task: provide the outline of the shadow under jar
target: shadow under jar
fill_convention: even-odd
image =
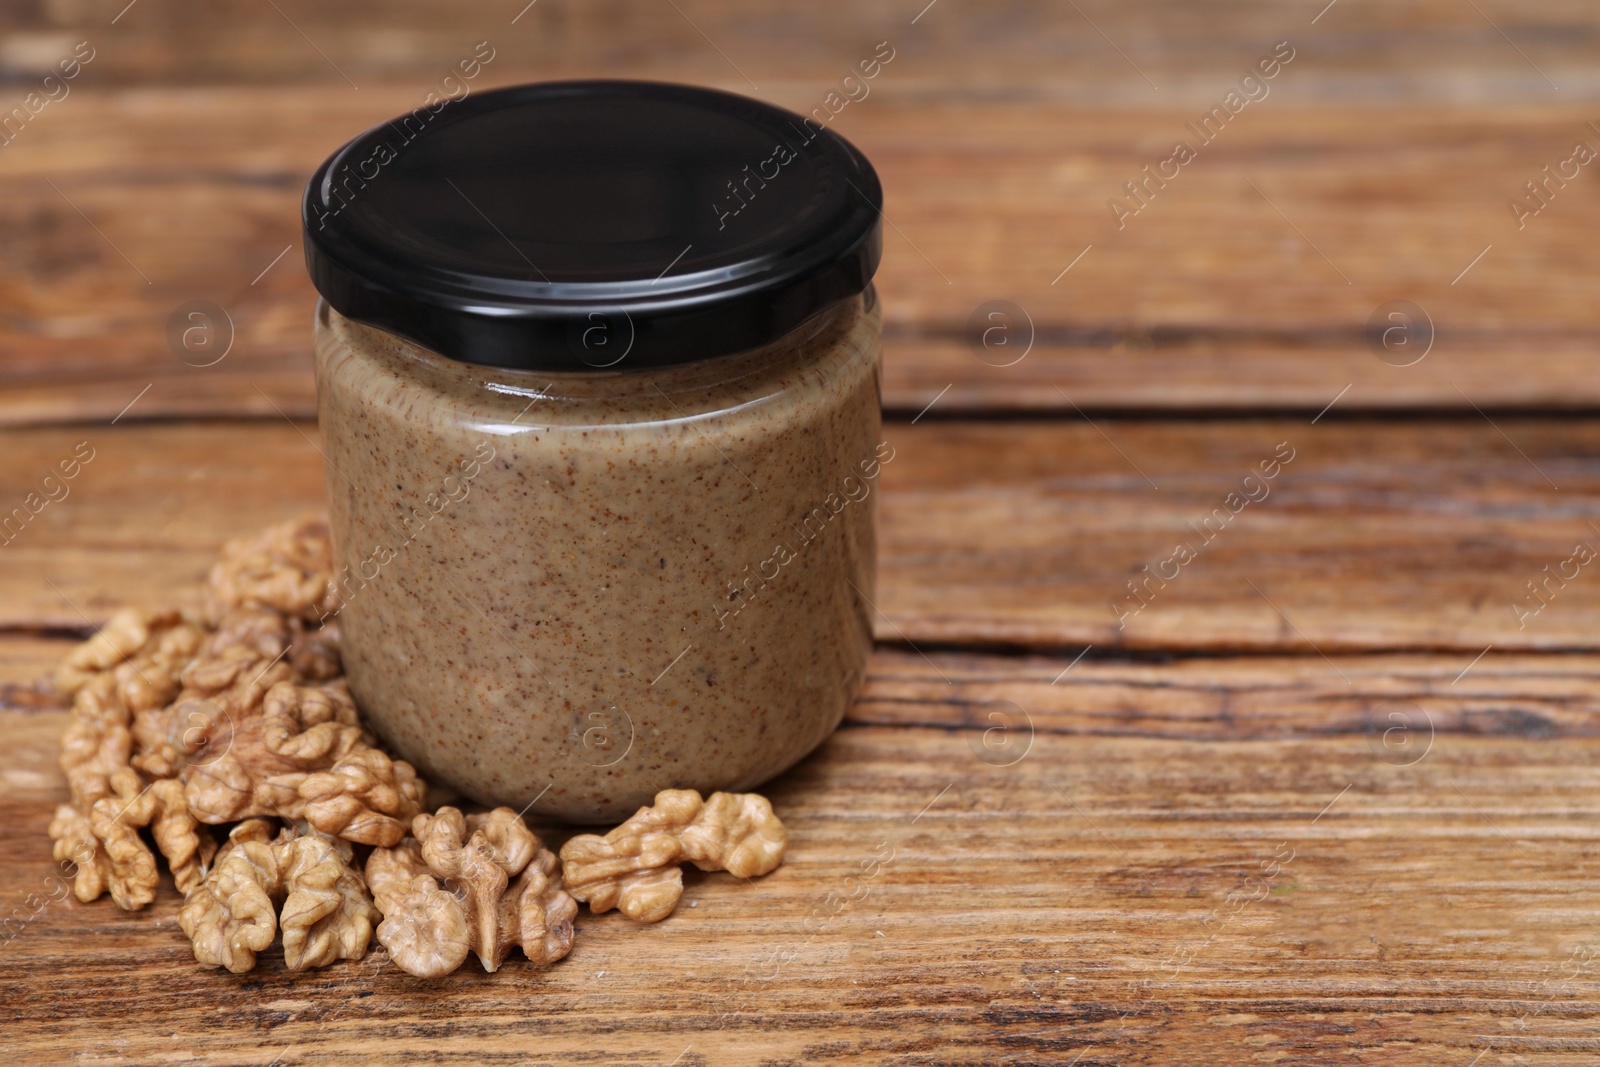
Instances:
[[[576,81],[479,93],[410,123],[398,119],[361,135],[324,163],[308,186],[304,213],[308,267],[323,298],[315,319],[318,413],[324,441],[346,673],[361,711],[397,753],[468,797],[580,823],[618,821],[667,787],[746,790],[789,768],[830,734],[859,689],[871,645],[877,478],[894,453],[880,437],[879,312],[870,282],[880,254],[881,188],[868,162],[843,139],[784,111],[728,93],[648,83]]]

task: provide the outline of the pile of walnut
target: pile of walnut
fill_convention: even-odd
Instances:
[[[449,805],[427,812],[425,784],[408,763],[389,758],[363,723],[343,679],[327,524],[307,518],[228,545],[210,574],[206,609],[197,615],[124,609],[62,661],[55,684],[74,701],[59,760],[72,796],[49,824],[56,860],[72,865],[76,898],[89,903],[108,891],[122,909],[137,910],[152,902],[160,875],[147,832],[186,898],[178,917],[200,963],[246,972],[280,933],[287,968],[297,970],[364,956],[374,935],[401,969],[426,978],[450,973],[474,953],[487,971],[497,970],[514,944],[534,963],[551,964],[569,954],[579,900],[598,913],[616,908],[637,921],[656,922],[673,912],[682,890],[681,862],[748,878],[768,873],[781,863],[787,838],[768,801],[756,795],[667,790],[610,834],[573,836],[555,857],[509,807],[468,815]],[[210,826],[234,824],[220,848]]]

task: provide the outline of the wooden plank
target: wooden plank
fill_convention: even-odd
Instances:
[[[1514,716],[1478,718],[1474,706],[1544,707],[1595,668],[1594,657],[1528,656],[1449,686],[1456,662],[1446,657],[1352,657],[1361,685],[1436,696],[1438,734],[1420,758],[1403,766],[1366,731],[1329,730],[1367,699],[1330,684],[1318,656],[1144,664],[1081,662],[1050,687],[1071,661],[888,652],[875,657],[864,709],[895,707],[899,722],[850,725],[768,791],[791,831],[790,858],[776,874],[749,884],[692,874],[679,913],[653,928],[585,914],[572,957],[543,973],[516,961],[489,977],[472,967],[432,984],[398,974],[380,950],[359,964],[290,976],[274,950],[244,977],[196,968],[174,921],[178,898],[168,885],[146,913],[124,914],[109,904],[36,903],[53,885],[44,822],[65,788],[51,765],[62,712],[0,710],[1,905],[25,920],[0,954],[8,1061],[52,1063],[69,1054],[111,1063],[158,1062],[179,1049],[190,1063],[296,1063],[343,1059],[749,1064],[861,1062],[1084,1064],[1379,1061],[1396,1065],[1515,1061],[1553,1067],[1593,1062],[1600,1005],[1591,918],[1600,901],[1585,865],[1594,848],[1600,711],[1591,697],[1565,708],[1565,724],[1543,738]],[[988,720],[953,719],[942,676],[977,706],[1024,695],[1080,717],[1086,729],[1039,728],[1023,758],[1002,767],[982,742]],[[1120,716],[1103,698],[1123,685],[1143,693]]]
[[[1422,758],[1447,737],[1544,740],[1600,737],[1600,699],[1593,682],[1600,673],[1600,655],[1515,653],[1485,658],[1464,672],[1458,658],[1433,654],[1361,654],[1342,657],[1337,674],[1316,654],[1277,656],[1176,655],[1155,660],[909,650],[881,645],[872,656],[864,692],[846,715],[846,726],[926,727],[964,732],[978,759],[994,764],[1023,759],[1037,735],[1156,738],[1206,743],[1365,738],[1375,758],[1397,765]],[[59,711],[63,701],[50,682],[55,666],[80,638],[32,636],[0,633],[0,711]]]
[[[1507,202],[1581,138],[1600,147],[1583,108],[1472,110],[1306,107],[1273,95],[1251,109],[1119,231],[1106,204],[1142,167],[1166,157],[1195,110],[1110,111],[1035,102],[933,103],[892,82],[889,67],[873,95],[837,121],[877,162],[888,190],[887,256],[879,279],[886,312],[885,403],[913,415],[938,395],[940,411],[1069,410],[1318,410],[1348,385],[1347,410],[1578,408],[1600,407],[1600,379],[1588,371],[1600,336],[1600,313],[1589,295],[1600,282],[1600,256],[1585,235],[1600,225],[1600,200],[1574,182],[1520,230]],[[297,203],[303,177],[348,134],[414,105],[415,87],[389,84],[342,96],[320,89],[123,92],[80,90],[0,153],[0,225],[17,236],[0,259],[0,424],[113,419],[140,395],[127,417],[312,414],[308,324],[314,297],[300,260]],[[1398,367],[1375,356],[1368,319],[1397,299],[1418,303],[1433,324],[1434,347],[1416,366]],[[222,361],[171,347],[168,319],[191,300],[212,300],[229,315],[234,344]],[[996,299],[1020,306],[1008,349],[987,350],[977,343]],[[767,95],[791,107],[810,107],[806,91],[780,85]]]
[[[1337,398],[1339,412],[1438,414],[1471,410],[1471,402],[1490,412],[1593,411],[1600,397],[1590,386],[1599,334],[1532,331],[1516,337],[1493,332],[1436,340],[1437,354],[1412,367],[1398,368],[1377,359],[1355,323],[1331,330],[1320,339],[1292,333],[1241,336],[1227,330],[1196,331],[1114,327],[1103,333],[1077,334],[1093,340],[1053,341],[1037,326],[1035,346],[1015,365],[992,365],[1002,357],[981,348],[966,325],[912,325],[891,327],[885,340],[884,397],[886,408],[897,417],[913,418],[935,401],[932,413],[980,417],[1018,412],[1078,416],[1081,412],[1159,415],[1297,413],[1314,416]],[[44,402],[70,409],[75,399],[53,387]],[[214,401],[247,407],[250,399],[236,394]],[[1507,374],[1508,367],[1529,368],[1529,374]]]
[[[1587,420],[1484,419],[1421,422],[1262,420],[1204,423],[1124,421],[942,425],[893,429],[906,463],[885,478],[880,563],[880,637],[934,643],[1165,649],[1313,649],[1332,657],[1343,651],[1415,648],[1462,651],[1592,647],[1590,607],[1600,588],[1582,582],[1583,566],[1566,563],[1578,543],[1597,544],[1586,505],[1594,424]],[[1540,604],[1525,585],[1565,566],[1573,581],[1554,580]]]
[[[1465,662],[1484,650],[1595,649],[1600,631],[1600,588],[1573,550],[1600,544],[1586,501],[1600,493],[1592,457],[1600,448],[1600,421],[1473,417],[1421,422],[1277,420],[1206,421],[924,422],[885,431],[897,452],[882,474],[878,637],[886,641],[1063,649],[1244,650],[1345,652],[1408,649],[1457,651]],[[323,481],[313,428],[280,421],[11,430],[1,433],[0,503],[17,507],[81,441],[96,452],[63,501],[46,505],[1,551],[0,627],[80,628],[124,603],[151,605],[193,598],[220,542],[321,506]],[[1127,589],[1146,565],[1174,577]],[[1273,480],[1245,477],[1292,453]],[[1165,564],[1181,542],[1199,554],[1187,564]],[[1526,583],[1550,581],[1535,600]]]
[[[954,727],[979,733],[979,754],[998,764],[1022,755],[1036,734],[1088,737],[1155,737],[1199,743],[1285,740],[1289,738],[1365,739],[1375,758],[1397,765],[1419,760],[1448,737],[1544,739],[1600,736],[1599,658],[1585,654],[1509,654],[1486,657],[1466,671],[1461,657],[1426,654],[1353,655],[1340,658],[1337,672],[1316,654],[1260,657],[1173,656],[1158,661],[914,651],[882,647],[874,660],[865,693],[848,714],[849,724]]]
[[[0,641],[0,710],[24,710],[59,707],[62,702],[51,681],[56,664],[69,648],[78,641],[76,637],[31,635],[7,632]]]
[[[531,4],[513,0],[462,8],[442,0],[404,5],[279,0],[276,11],[238,0],[178,0],[123,13],[124,3],[10,4],[0,19],[8,40],[3,66],[9,80],[43,76],[62,49],[85,35],[100,49],[92,73],[109,84],[319,84],[345,92],[382,80],[436,81],[473,41],[491,39],[509,76],[519,79],[616,75],[763,85],[807,77],[822,85],[839,77],[873,42],[889,38],[905,53],[931,91],[1020,93],[1142,103],[1214,94],[1218,86],[1236,81],[1275,41],[1290,38],[1320,64],[1307,94],[1334,100],[1548,101],[1556,89],[1571,99],[1595,96],[1587,49],[1596,37],[1596,14],[1581,0],[1549,0],[1530,10],[1497,3],[1481,15],[1468,5],[1429,0],[1404,5],[1342,4],[1323,14],[1320,5],[1290,8],[1265,0],[1235,0],[1202,8],[1171,0],[1130,7],[1100,1],[1067,8],[1021,3],[928,6],[925,0],[822,0],[799,12],[755,6],[744,0],[686,0],[675,5],[641,5],[623,0]]]

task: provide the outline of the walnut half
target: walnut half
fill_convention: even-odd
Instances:
[[[338,608],[337,590],[333,580],[329,528],[326,520],[310,516],[268,528],[256,537],[236,539],[225,545],[209,576],[212,610],[215,615],[243,606],[266,606],[282,614],[316,622],[333,614]]]
[[[120,908],[139,909],[153,899],[158,877],[156,862],[139,831],[148,826],[154,841],[171,862],[177,887],[185,892],[199,882],[215,848],[213,838],[190,817],[180,784],[159,780],[148,783],[135,768],[138,719],[170,700],[180,687],[179,676],[202,642],[202,630],[176,613],[156,614],[129,609],[117,612],[103,629],[67,654],[56,676],[59,689],[73,695],[69,724],[62,740],[59,764],[67,780],[71,803],[59,806],[49,828],[56,860],[73,865],[75,896],[87,904],[109,889]]]
[[[765,798],[755,794],[716,793],[704,802],[694,790],[666,790],[657,794],[654,805],[640,809],[634,816],[604,836],[578,834],[560,850],[566,883],[572,895],[599,913],[615,908],[639,922],[656,922],[672,914],[682,892],[681,862],[688,860],[704,871],[724,870],[745,878],[767,874],[781,863],[786,845],[786,832]]]
[[[214,838],[191,815],[180,782],[163,778],[142,786],[138,773],[127,767],[112,775],[113,793],[95,802],[90,811],[90,826],[109,860],[109,887],[115,903],[125,910],[139,910],[153,899],[159,876],[155,859],[137,831],[148,826],[156,845],[168,861],[178,890],[187,894],[200,884],[216,849]]]
[[[239,824],[217,857],[210,874],[189,897],[179,914],[180,925],[193,942],[197,961],[241,973],[253,968],[257,953],[269,947],[281,925],[286,966],[292,971],[324,966],[341,959],[358,959],[365,955],[378,914],[352,861],[351,845],[309,828],[283,830],[273,840],[271,821],[255,817]]]
[[[531,961],[549,965],[570,952],[577,904],[562,886],[556,859],[509,807],[482,814],[464,816],[457,808],[445,806],[434,815],[417,815],[411,837],[392,848],[374,849],[365,872],[383,919],[376,934],[398,966],[418,977],[435,977],[457,970],[470,951],[476,953],[485,970],[493,972],[502,964],[512,945],[520,945]]]
[[[405,835],[407,823],[419,813],[426,787],[408,763],[392,759],[371,744],[343,681],[308,688],[283,680],[266,692],[259,710],[241,716],[223,715],[199,744],[218,755],[189,764],[181,770],[190,807],[202,822],[221,823],[256,815],[308,820],[316,829],[360,844],[393,845]]]
[[[108,889],[117,905],[126,910],[138,910],[153,901],[159,878],[158,864],[139,831],[147,826],[159,850],[168,859],[178,890],[187,893],[199,884],[217,847],[209,832],[191,816],[180,783],[164,779],[145,784],[137,771],[123,766],[106,776],[106,790],[86,808],[76,804],[60,805],[49,827],[55,860],[74,865],[74,891],[79,901],[92,902]]]
[[[65,695],[74,695],[97,676],[114,675],[119,693],[131,713],[166,702],[178,689],[178,674],[198,650],[204,630],[176,612],[156,613],[125,607],[115,612],[101,629],[66,655],[55,673],[56,687]]]

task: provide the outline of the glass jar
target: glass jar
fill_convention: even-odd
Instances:
[[[894,454],[880,437],[879,310],[869,281],[878,261],[881,193],[869,164],[842,139],[786,112],[732,95],[676,86],[608,82],[544,84],[480,94],[442,109],[406,141],[399,120],[364,134],[327,161],[307,188],[307,260],[322,296],[315,322],[318,411],[327,469],[346,674],[361,711],[398,755],[472,799],[578,822],[619,821],[664,788],[749,790],[791,766],[829,736],[860,687],[871,642],[877,475]]]

